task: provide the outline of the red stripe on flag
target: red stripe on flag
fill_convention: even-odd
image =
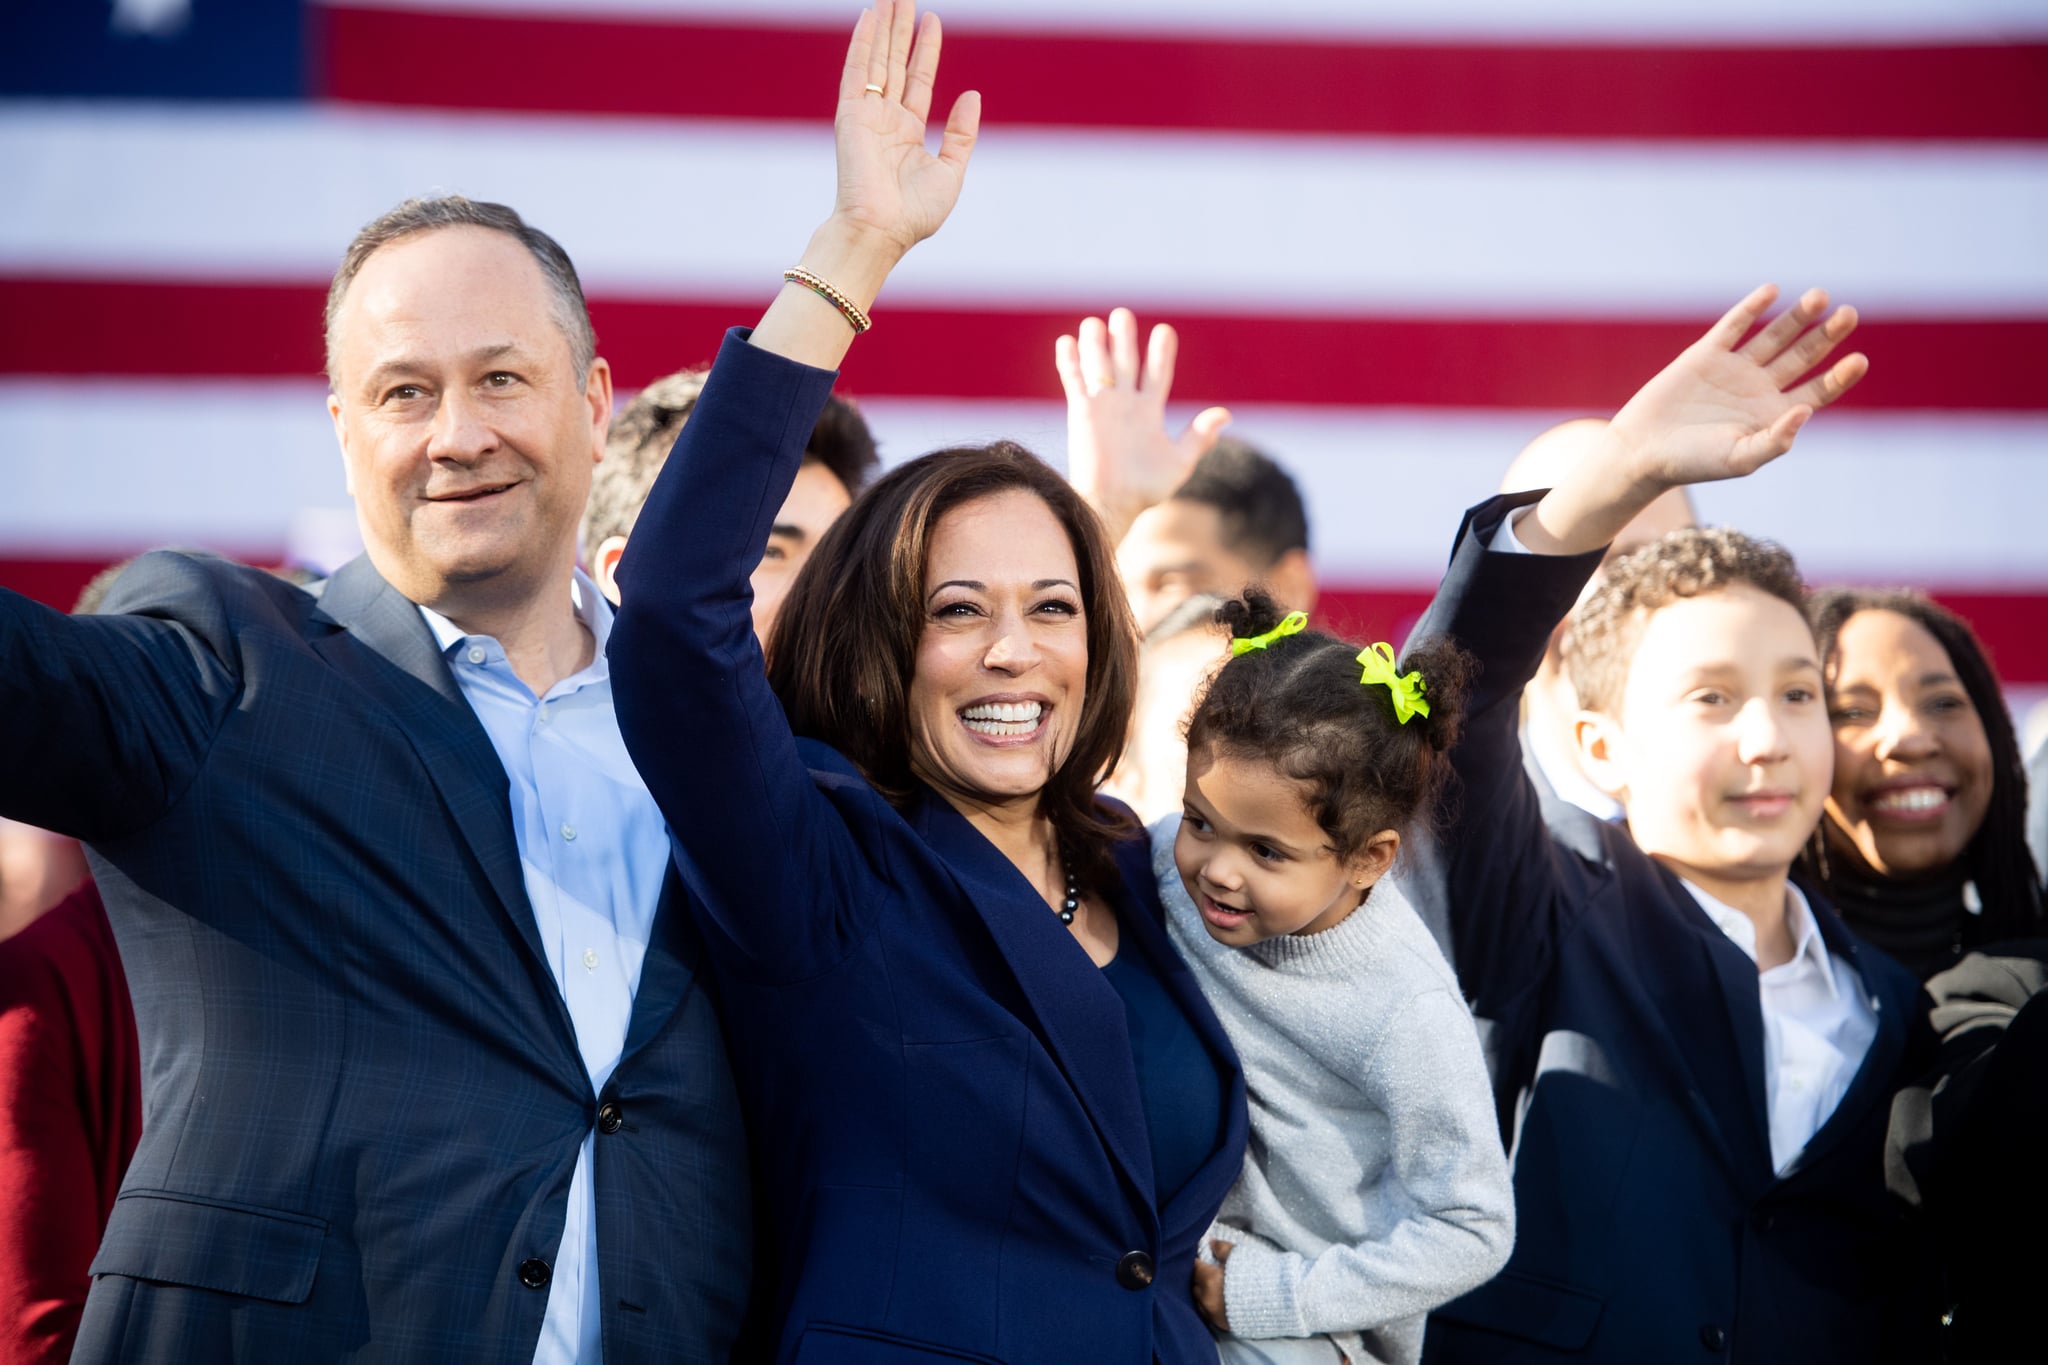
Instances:
[[[1175,322],[1183,339],[1175,396],[1185,401],[1314,405],[1611,410],[1700,333],[1712,319],[1660,320],[1233,315],[1168,312],[1145,318]],[[0,277],[0,375],[314,377],[321,371],[321,285]],[[857,395],[1041,401],[1059,396],[1051,362],[1053,340],[1079,320],[1074,311],[886,307],[845,364],[845,386]],[[1872,359],[1872,377],[1846,401],[1859,408],[2033,412],[2048,406],[2038,375],[2048,366],[2048,319],[1879,320],[1865,322],[1855,341]],[[689,303],[598,297],[590,303],[600,341],[622,387],[635,388],[660,374],[710,359],[726,326],[756,318],[764,300]]]
[[[980,30],[970,19],[952,22],[938,109],[961,89],[980,88],[1004,125],[1494,137],[1661,139],[2048,139],[2048,45],[1776,47],[1435,43]],[[829,81],[843,59],[847,35],[838,29],[612,19],[566,19],[336,7],[310,10],[322,28],[320,84],[333,100],[401,106],[666,117],[825,121],[831,115]],[[1798,95],[1820,90],[1847,92],[1848,98]]]

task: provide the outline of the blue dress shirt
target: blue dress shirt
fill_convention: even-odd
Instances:
[[[576,613],[595,641],[592,662],[538,697],[515,675],[500,643],[490,636],[470,635],[428,607],[419,608],[509,777],[511,814],[527,893],[554,980],[564,997],[594,1092],[602,1089],[621,1056],[643,961],[670,855],[665,823],[626,751],[615,718],[605,649],[614,613],[587,575],[575,572],[572,590]],[[586,1133],[574,1170],[562,1240],[554,1264],[535,1365],[595,1365],[602,1360],[593,1168],[594,1131]]]

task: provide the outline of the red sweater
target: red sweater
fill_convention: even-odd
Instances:
[[[141,1129],[140,1066],[135,1021],[125,977],[99,895],[91,881],[0,946],[0,1365],[68,1361],[90,1282],[88,1270]]]

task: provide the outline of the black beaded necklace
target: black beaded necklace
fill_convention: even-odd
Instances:
[[[1063,861],[1065,880],[1064,900],[1057,913],[1063,925],[1071,926],[1076,916],[1081,900],[1077,877],[1071,866]]]

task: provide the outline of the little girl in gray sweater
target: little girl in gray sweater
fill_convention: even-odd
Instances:
[[[1460,720],[1468,661],[1450,644],[1425,645],[1399,673],[1385,644],[1359,652],[1291,615],[1276,624],[1272,601],[1254,590],[1219,613],[1233,630],[1232,654],[1189,719],[1185,810],[1152,828],[1154,866],[1173,938],[1228,1032],[1245,1070],[1252,1128],[1245,1169],[1209,1234],[1214,1263],[1197,1265],[1194,1291],[1227,1365],[1419,1361],[1425,1313],[1491,1278],[1509,1257],[1514,1201],[1475,1028],[1451,969],[1415,912],[1384,877],[1408,828],[1432,806]]]

